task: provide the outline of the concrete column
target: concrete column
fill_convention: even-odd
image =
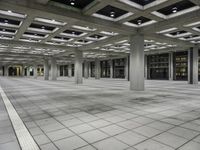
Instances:
[[[128,80],[129,80],[129,56],[127,56],[125,60],[125,79]]]
[[[8,72],[8,65],[5,65],[4,68],[4,76],[8,76],[9,75]]]
[[[75,50],[75,83],[78,84],[82,84],[83,82],[82,74],[84,73],[82,73],[83,69],[82,61],[83,57],[83,52],[78,50]]]
[[[100,60],[99,59],[95,59],[95,79],[100,79],[100,71],[101,73],[100,66]]]
[[[145,56],[144,60],[145,58],[144,63],[144,76],[147,81],[148,78],[148,69],[147,62],[148,64],[147,55],[145,55]]]
[[[30,77],[30,66],[27,66],[26,71],[27,77]]]
[[[188,51],[188,83],[191,84],[198,84],[198,47],[196,46],[192,48]]]
[[[130,45],[131,43],[130,50],[130,90],[144,91],[144,35],[138,34],[137,35],[131,36],[130,37]]]
[[[57,80],[57,68],[56,59],[52,57],[51,60],[51,80]]]
[[[113,78],[113,60],[110,60],[110,78]]]
[[[91,77],[91,62],[88,62],[88,77]]]
[[[49,80],[49,66],[48,59],[44,59],[44,80]]]
[[[84,64],[84,76],[87,80],[88,79],[89,73],[89,65],[88,61],[85,61]]]
[[[38,65],[36,64],[34,64],[33,68],[34,66],[33,74],[34,72],[33,76],[36,80],[38,75],[37,72]]]
[[[68,77],[71,77],[72,75],[72,64],[70,62],[68,65]]]
[[[22,72],[21,76],[23,77],[25,74],[25,69],[23,64],[22,67]]]
[[[174,72],[173,69],[174,71],[173,57],[173,52],[170,52],[169,55],[169,72],[168,70],[169,74],[168,77],[169,75],[169,80],[172,81],[174,76]]]
[[[57,65],[57,77],[60,77],[60,65]],[[64,67],[63,66],[63,68],[64,68]]]

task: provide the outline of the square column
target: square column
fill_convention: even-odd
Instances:
[[[137,35],[131,36],[130,37],[130,45],[131,43],[130,50],[130,90],[143,91],[144,91],[144,35],[138,34]]]
[[[128,80],[129,80],[129,57],[128,55],[125,59],[125,79]]]
[[[88,77],[91,77],[91,62],[88,62]]]
[[[34,68],[34,73],[33,71],[34,75],[33,75],[35,79],[37,78],[38,74],[37,73],[37,69],[38,67],[35,63]]]
[[[30,66],[27,66],[26,73],[28,78],[29,76],[30,78]]]
[[[72,64],[70,63],[68,63],[68,77],[71,77],[72,75]]]
[[[145,57],[144,60],[145,58],[144,63],[144,75],[146,81],[148,78],[148,69],[147,62],[148,64],[147,55],[143,56]]]
[[[57,80],[57,68],[56,59],[55,58],[51,58],[51,80]]]
[[[100,71],[101,73],[100,64],[100,60],[99,59],[95,59],[95,79],[100,79]]]
[[[196,46],[192,48],[190,48],[190,50],[188,52],[188,83],[191,84],[198,84],[198,47]]]
[[[87,80],[88,79],[89,73],[89,65],[88,61],[85,61],[84,64],[84,76]]]
[[[21,76],[24,77],[25,73],[25,69],[23,64],[22,67],[22,71]]]
[[[49,68],[48,59],[44,59],[44,80],[49,80]]]
[[[82,61],[83,57],[83,52],[79,50],[75,50],[75,83],[78,84],[82,84],[83,83],[83,79],[82,77],[83,71],[82,73],[83,69]]]
[[[57,65],[57,77],[60,77],[60,65]],[[63,66],[63,68],[64,68],[64,67]],[[63,71],[63,73],[64,73],[64,72]]]
[[[4,76],[8,76],[8,65],[5,65],[4,68]]]
[[[113,78],[113,60],[110,60],[110,78]]]
[[[174,77],[174,73],[173,69],[174,71],[173,57],[173,52],[170,52],[169,55],[169,71],[168,71],[169,73],[168,77],[169,75],[169,80],[172,81]]]

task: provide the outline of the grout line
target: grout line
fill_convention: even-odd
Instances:
[[[30,134],[28,130],[14,108],[7,96],[3,90],[1,86],[0,87],[0,93],[1,95],[6,108],[11,121],[15,132],[20,145],[22,150],[40,150],[40,149]]]

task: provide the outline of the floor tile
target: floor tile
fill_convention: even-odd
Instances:
[[[83,140],[77,136],[72,136],[74,137],[70,137],[65,139],[59,140],[55,142],[54,142],[57,147],[61,150],[71,150],[79,148],[84,146],[88,144],[89,143],[87,143]]]
[[[111,125],[109,126],[105,126],[107,127],[100,128],[100,130],[106,133],[111,136],[121,133],[127,130],[119,126],[115,125]]]
[[[93,145],[99,150],[122,150],[129,147],[129,146],[113,138],[109,138],[104,140],[103,140],[94,144]]]
[[[147,138],[143,136],[133,132],[129,131],[127,131],[127,132],[119,134],[120,135],[118,135],[114,137],[121,141],[129,145],[130,146],[132,146],[136,144],[145,140]]]
[[[153,138],[153,139],[162,143],[170,146],[174,148],[178,148],[179,147],[188,141],[188,140],[185,139],[175,135],[168,133],[164,132],[166,133],[163,133]]]
[[[151,139],[148,140],[139,144],[135,146],[134,147],[138,150],[174,150],[174,149],[170,147],[160,143]]]
[[[81,137],[89,143],[93,143],[106,138],[109,136],[101,131],[97,130],[93,130],[82,134],[80,134],[80,138]]]

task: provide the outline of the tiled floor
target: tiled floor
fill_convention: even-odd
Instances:
[[[83,85],[75,85],[72,78],[65,79],[63,78],[57,81],[44,81],[40,79],[22,78],[0,78],[0,84],[4,90],[21,118],[35,140],[42,150],[69,150],[73,149],[80,150],[93,150],[97,149],[102,150],[200,150],[200,86],[189,85],[185,82],[157,81],[146,81],[146,92],[137,92],[129,91],[129,84],[126,80],[103,79],[99,80],[89,79],[85,80]],[[0,97],[0,150],[20,149],[3,103]]]

